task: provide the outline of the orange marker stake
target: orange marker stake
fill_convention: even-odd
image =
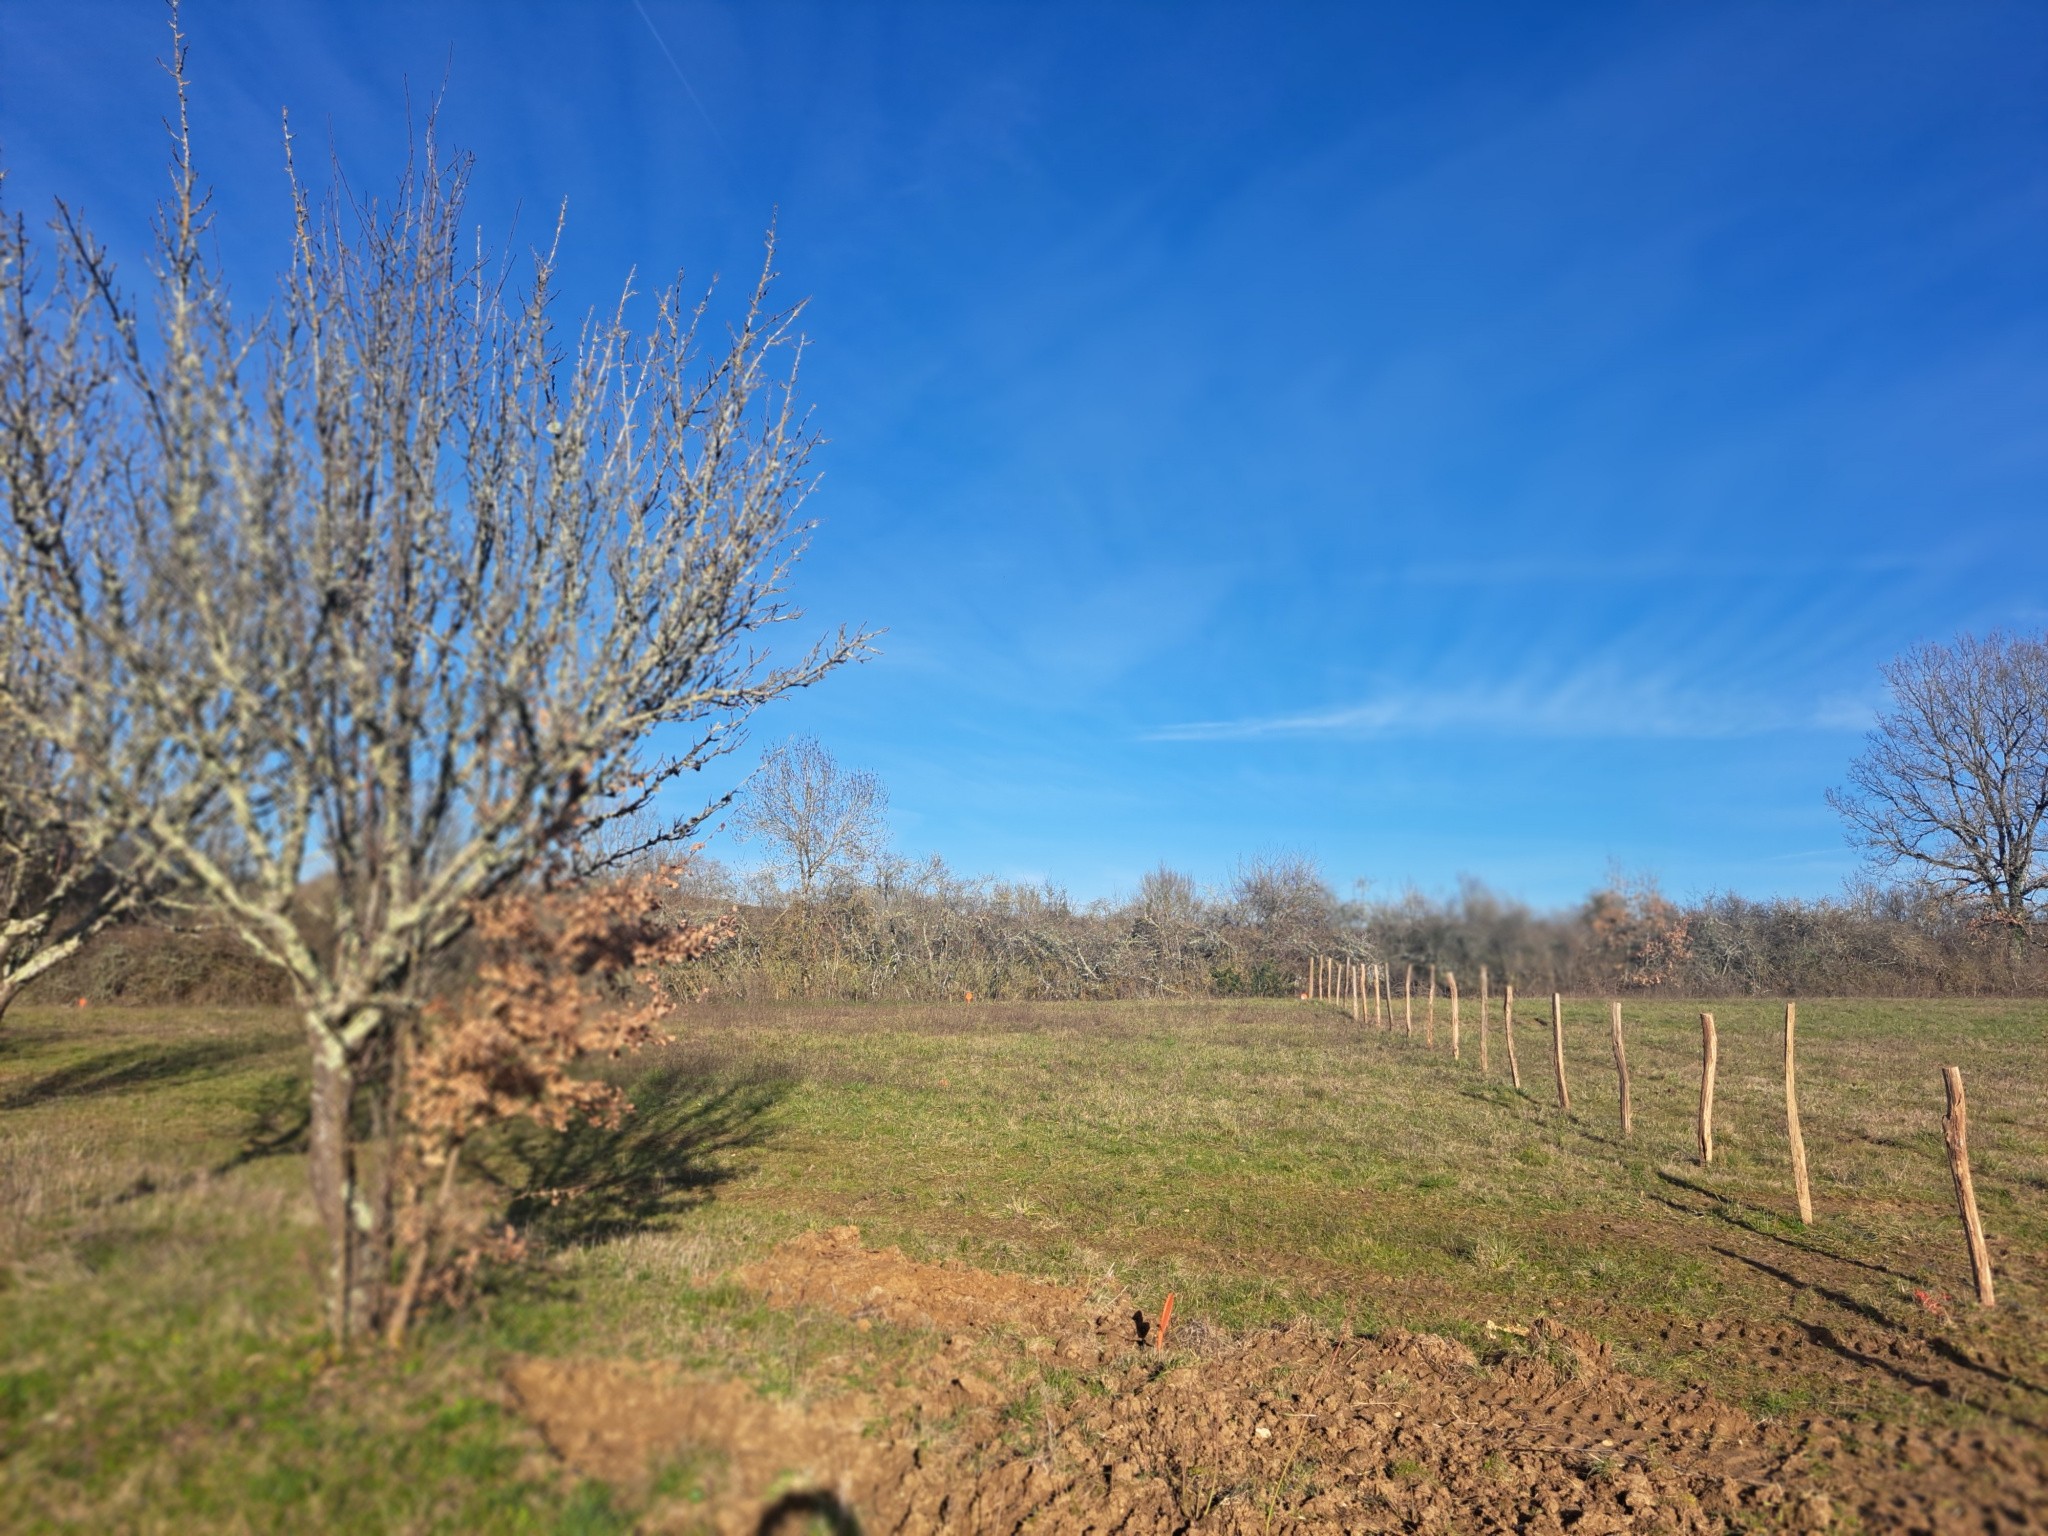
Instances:
[[[1168,1330],[1173,1312],[1175,1298],[1174,1293],[1168,1293],[1161,1309],[1159,1320],[1156,1347],[1161,1351],[1165,1350]]]

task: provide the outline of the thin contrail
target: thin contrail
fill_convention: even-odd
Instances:
[[[707,127],[723,152],[731,153],[720,133],[642,1],[634,0],[635,7]]]

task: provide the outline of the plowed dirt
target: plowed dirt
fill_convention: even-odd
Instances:
[[[938,1331],[931,1354],[882,1393],[773,1404],[737,1381],[687,1377],[656,1365],[597,1360],[521,1362],[509,1375],[517,1400],[556,1452],[577,1469],[630,1487],[677,1457],[695,1456],[703,1469],[695,1500],[655,1501],[647,1530],[794,1531],[816,1518],[837,1531],[938,1532],[1615,1531],[1718,1532],[1732,1527],[1999,1532],[2048,1528],[2048,1460],[2040,1437],[2004,1430],[1883,1428],[1824,1419],[1767,1425],[1696,1390],[1679,1392],[1614,1370],[1606,1346],[1561,1321],[1543,1320],[1483,1362],[1457,1340],[1403,1332],[1346,1339],[1305,1323],[1232,1335],[1177,1322],[1162,1351],[1146,1341],[1153,1324],[1123,1299],[863,1248],[853,1227],[802,1236],[735,1277],[773,1302]]]

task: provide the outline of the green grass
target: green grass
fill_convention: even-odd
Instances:
[[[633,1355],[739,1372],[776,1395],[889,1374],[925,1342],[908,1333],[769,1309],[721,1276],[806,1225],[858,1221],[871,1241],[1066,1280],[1125,1284],[1148,1309],[1170,1288],[1179,1321],[1239,1328],[1308,1313],[1341,1328],[1432,1327],[1485,1347],[1486,1326],[1554,1314],[1611,1340],[1628,1369],[1709,1388],[1765,1417],[1821,1412],[2040,1424],[2047,1371],[2043,1257],[2048,1251],[2048,1128],[2040,1003],[1811,1001],[1801,1005],[1801,1097],[1820,1220],[1798,1227],[1785,1168],[1777,1008],[1723,1002],[1717,1164],[1696,1166],[1697,1005],[1630,1005],[1637,1134],[1620,1141],[1604,1005],[1567,1005],[1574,1115],[1554,1108],[1545,1027],[1517,1025],[1525,1091],[1507,1087],[1495,1008],[1492,1078],[1481,1078],[1469,1010],[1463,1063],[1298,1003],[706,1008],[684,1016],[676,1046],[620,1070],[641,1083],[639,1135],[499,1148],[499,1164],[607,1173],[604,1200],[535,1216],[554,1248],[543,1267],[502,1281],[465,1314],[430,1318],[408,1354],[329,1359],[316,1326],[314,1234],[290,1137],[298,1110],[299,1037],[288,1015],[260,1011],[21,1010],[0,1025],[0,1524],[10,1529],[612,1530],[631,1527],[635,1497],[566,1476],[507,1404],[500,1373],[517,1353]],[[2000,1268],[1997,1312],[1974,1308],[1939,1132],[1941,1063],[1964,1068],[1980,1199]],[[1772,1357],[1743,1327],[1840,1341],[1912,1334],[1951,1350],[1965,1391],[1943,1398],[1835,1348]],[[702,1470],[686,1459],[657,1478],[656,1497],[686,1493]],[[1953,1297],[1946,1322],[1914,1301],[1915,1290]],[[1047,1376],[1044,1395],[1088,1389]]]

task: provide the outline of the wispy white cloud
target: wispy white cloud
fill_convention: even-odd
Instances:
[[[1759,735],[1790,730],[1842,730],[1866,728],[1870,707],[1861,700],[1828,699],[1801,709],[1784,701],[1683,688],[1653,681],[1590,673],[1549,683],[1508,683],[1443,690],[1404,688],[1389,690],[1357,702],[1314,710],[1170,724],[1144,734],[1146,740],[1199,742],[1297,738],[1386,738],[1476,734],[1496,737],[1709,739]]]
[[[1815,729],[1864,732],[1873,727],[1883,706],[1882,695],[1861,693],[1838,693],[1822,696],[1815,704],[1811,722]]]

